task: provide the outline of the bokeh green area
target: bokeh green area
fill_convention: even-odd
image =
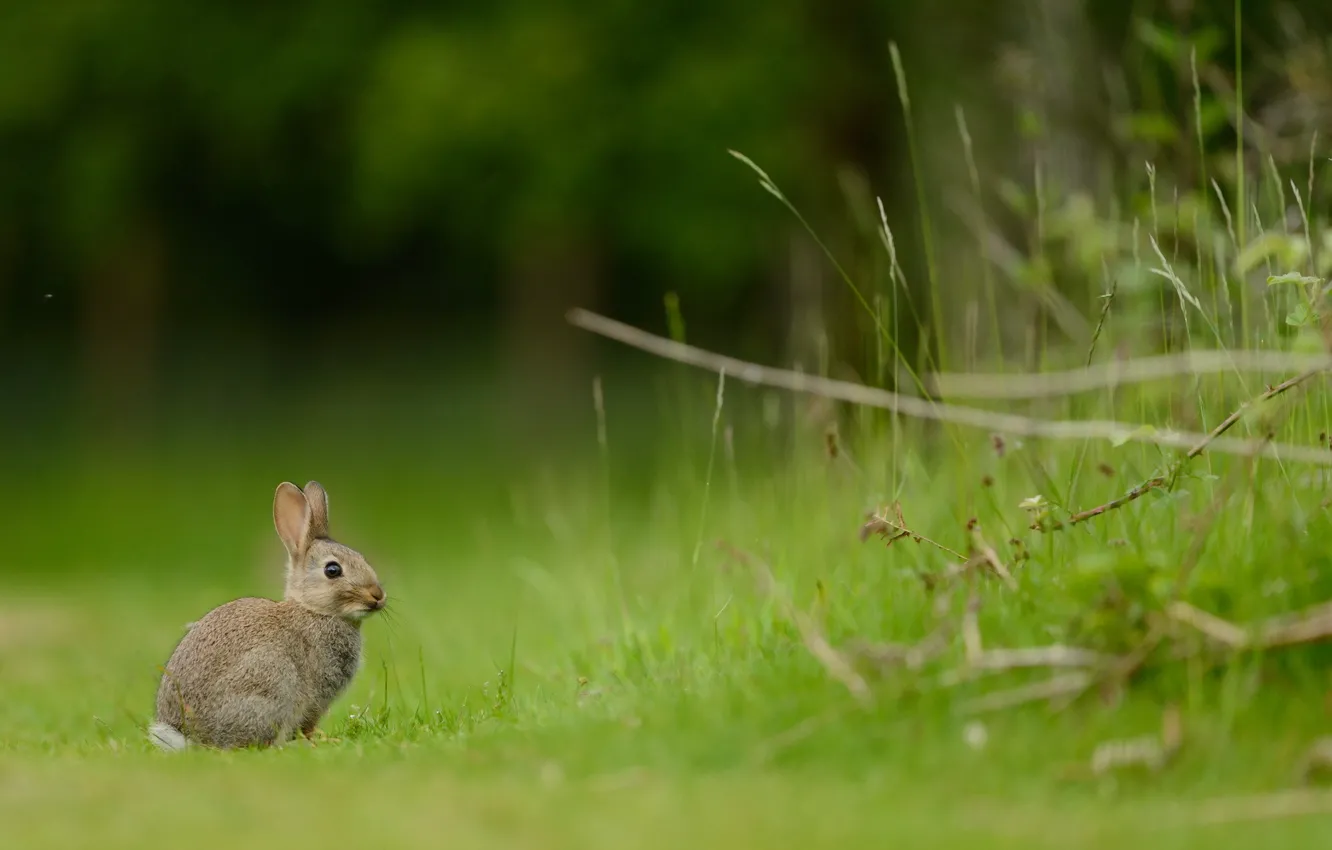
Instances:
[[[1280,349],[1321,344],[1297,285],[1266,287],[1267,273],[1325,275],[1326,174],[1309,136],[1326,113],[1324,4],[1140,3],[1058,0],[726,4],[504,1],[464,9],[346,0],[236,10],[141,0],[0,3],[0,652],[0,844],[13,847],[276,846],[718,847],[907,846],[1322,846],[1328,797],[1301,798],[1322,817],[1281,817],[1225,796],[1299,790],[1298,764],[1329,723],[1327,647],[1226,653],[1181,626],[1124,691],[971,716],[975,700],[1037,679],[1039,670],[966,678],[961,639],[923,670],[870,669],[873,703],[862,705],[791,612],[802,611],[836,648],[922,641],[936,627],[937,581],[968,547],[973,520],[1017,576],[1015,588],[983,578],[977,625],[988,648],[1073,644],[1120,655],[1137,647],[1174,597],[1241,624],[1332,599],[1327,476],[1316,466],[1202,453],[1176,481],[1075,528],[1045,534],[1021,506],[1039,494],[1059,517],[1108,502],[1180,459],[1149,440],[1048,441],[913,421],[743,385],[592,339],[563,320],[578,305],[736,356],[917,392],[907,368],[1034,370],[1201,347]],[[271,752],[158,754],[144,738],[160,668],[187,623],[231,597],[280,593],[281,550],[270,520],[274,487],[311,478],[330,491],[334,534],[365,553],[383,577],[391,606],[366,623],[366,666],[323,724],[331,740]],[[1102,419],[1205,431],[1285,373],[1188,376],[1058,398],[978,404],[1044,419]],[[1232,432],[1314,447],[1332,431],[1321,378]],[[1180,708],[1185,744],[1166,768],[1085,776],[1098,745],[1158,733],[1166,706]],[[866,514],[897,500],[918,540],[861,540]],[[752,157],[824,240],[821,246],[727,149]],[[1239,101],[1255,123],[1241,140],[1228,110]]]

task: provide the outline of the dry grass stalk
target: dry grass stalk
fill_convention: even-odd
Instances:
[[[910,539],[917,543],[927,543],[961,561],[967,561],[966,556],[913,530],[906,525],[900,501],[895,501],[890,504],[879,508],[877,512],[872,512],[867,515],[867,521],[860,527],[859,538],[863,543],[872,535],[878,535],[889,546],[902,539]]]
[[[791,609],[791,613],[808,650],[825,668],[832,677],[842,683],[857,700],[864,704],[870,704],[873,700],[870,689],[866,681],[838,651],[832,647],[825,637],[808,616],[795,609]]]
[[[963,704],[959,710],[964,714],[977,714],[1005,710],[1032,703],[1084,692],[1096,682],[1095,676],[1089,672],[1080,670],[1056,675],[1041,681],[991,693]]]
[[[1068,395],[1135,383],[1141,383],[1187,375],[1232,372],[1284,372],[1332,369],[1332,359],[1324,354],[1305,355],[1271,351],[1208,351],[1194,350],[1183,354],[1144,357],[1063,371],[1018,374],[946,373],[926,373],[922,379],[929,390],[942,397],[978,399],[1029,399]]]
[[[1297,612],[1279,615],[1261,621],[1248,627],[1242,627],[1183,602],[1176,602],[1167,607],[1167,613],[1176,621],[1192,627],[1218,643],[1234,650],[1256,649],[1261,650],[1311,643],[1332,638],[1332,602],[1321,603]]]
[[[986,650],[972,665],[976,668],[989,671],[1004,671],[1039,667],[1062,668],[1096,667],[1108,664],[1113,657],[1091,650],[1060,645],[1040,647]]]
[[[1245,414],[1255,407],[1267,402],[1307,381],[1328,368],[1324,366],[1316,369],[1311,369],[1269,388],[1263,393],[1240,407],[1189,448],[1184,457],[1173,463],[1165,475],[1152,477],[1140,483],[1127,493],[1096,507],[1071,515],[1069,525],[1075,525],[1120,508],[1136,500],[1152,490],[1171,485],[1184,466],[1223,438],[1223,434],[1241,420]],[[1269,443],[1269,439],[1265,437],[1258,442]]]
[[[1182,601],[1176,601],[1167,606],[1167,615],[1176,621],[1193,628],[1216,641],[1234,649],[1242,649],[1250,645],[1250,636],[1244,629]]]
[[[974,680],[983,675],[992,675],[1020,669],[1051,668],[1077,669],[1082,668],[1105,668],[1117,661],[1114,657],[1084,649],[1059,645],[1040,647],[985,650],[972,660],[966,668],[946,671],[939,676],[938,683],[940,687],[950,688]]]
[[[1017,589],[1017,582],[994,549],[985,539],[981,532],[978,522],[973,519],[968,525],[968,529],[971,536],[972,560],[978,558],[1011,589]]]
[[[1165,767],[1178,751],[1182,743],[1182,725],[1178,708],[1169,705],[1163,713],[1161,733],[1154,735],[1106,741],[1096,747],[1091,758],[1089,768],[1093,776],[1102,776],[1111,772],[1140,766],[1156,773]]]
[[[1314,642],[1332,637],[1332,601],[1313,606],[1295,614],[1281,615],[1260,622],[1255,628],[1257,635],[1256,642],[1265,649]]]
[[[924,573],[919,576],[932,591],[941,581],[948,582],[961,576],[969,576],[974,569],[986,567],[1001,579],[1011,589],[1017,589],[1017,583],[1011,572],[994,549],[984,538],[975,519],[967,523],[970,537],[969,555],[965,555],[918,533],[906,525],[900,501],[896,501],[869,514],[866,522],[861,527],[858,535],[862,543],[874,534],[885,540],[887,547],[900,540],[911,539],[918,543],[925,542],[957,559],[960,563],[952,565],[941,573]]]
[[[1121,440],[1188,449],[1209,438],[1206,434],[1148,429],[1129,423],[1100,420],[1046,420],[942,403],[875,388],[861,384],[765,366],[721,355],[650,333],[579,308],[566,314],[571,324],[663,358],[715,372],[723,372],[745,383],[784,389],[865,406],[891,410],[896,414],[1027,437],[1079,441],[1093,439]],[[1210,452],[1263,457],[1332,467],[1332,453],[1316,448],[1283,443],[1217,437],[1207,444]]]

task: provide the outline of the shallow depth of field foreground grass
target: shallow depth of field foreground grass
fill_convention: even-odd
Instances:
[[[490,478],[456,464],[430,421],[385,415],[374,452],[355,429],[302,442],[299,418],[256,441],[193,426],[152,454],[10,470],[26,496],[7,523],[12,573],[0,611],[0,793],[7,847],[286,846],[701,847],[874,846],[896,838],[909,846],[1118,847],[1131,840],[1154,846],[1319,846],[1332,829],[1326,798],[1302,789],[1301,759],[1332,726],[1327,649],[1308,644],[1258,653],[1228,649],[1168,613],[1176,600],[1240,625],[1332,599],[1332,529],[1322,468],[1202,453],[1165,488],[1073,528],[1033,530],[1032,496],[1080,510],[1107,502],[1183,454],[1139,443],[1000,440],[976,429],[877,426],[848,411],[834,452],[819,425],[765,390],[728,383],[714,433],[714,386],[706,375],[671,372],[658,386],[693,418],[645,426],[634,381],[605,380],[605,456],[592,429],[567,462]],[[330,489],[334,531],[377,563],[392,598],[391,615],[368,622],[364,672],[323,725],[336,740],[266,752],[158,754],[143,740],[159,669],[186,622],[235,595],[278,593],[281,552],[268,518],[273,485],[310,474]],[[1087,668],[1095,683],[1075,699],[986,707],[985,701],[1069,670],[970,670],[967,653],[1060,644],[1120,659]],[[1120,416],[1165,425],[1174,406],[1190,405],[1206,430],[1247,396],[1233,374],[1118,390]],[[1314,444],[1328,427],[1322,378],[1280,397],[1268,413],[1275,440]],[[1181,736],[1159,769],[1090,770],[1098,746],[1120,738],[1159,738],[1167,708],[1177,709]],[[896,501],[915,538],[861,540],[867,512]],[[1012,584],[980,561],[959,573],[963,557],[988,545]],[[920,664],[893,661],[892,645],[916,646]],[[1068,515],[1052,505],[1046,524]]]
[[[967,425],[932,422],[917,398],[908,417],[742,383],[617,347],[585,397],[583,432],[515,445],[484,395],[401,366],[451,362],[412,350],[375,362],[376,346],[347,347],[341,369],[302,361],[321,380],[318,394],[175,365],[191,389],[164,406],[138,449],[96,442],[96,423],[0,422],[6,507],[0,520],[0,844],[7,847],[561,847],[578,848],[965,847],[1323,847],[1332,835],[1332,651],[1332,455],[1327,372],[1241,365],[1243,351],[1324,353],[1332,233],[1316,216],[1313,164],[1307,196],[1290,201],[1283,181],[1238,196],[1239,222],[1154,172],[1137,206],[1101,221],[1090,198],[1042,206],[1039,228],[1064,244],[1038,246],[1083,283],[1105,272],[1106,290],[1061,295],[1050,282],[1050,257],[1024,258],[1015,283],[980,274],[965,292],[968,333],[1007,335],[1006,372],[1102,365],[1122,354],[1218,351],[1224,366],[1023,399],[978,399],[1000,382],[942,383],[947,403],[974,406]],[[144,738],[160,670],[187,622],[235,596],[279,594],[282,552],[271,525],[271,497],[278,482],[315,479],[330,491],[332,534],[367,554],[388,590],[390,609],[367,622],[364,669],[321,726],[329,739],[269,751],[157,753]],[[1058,331],[1002,327],[986,303],[1062,318],[1079,345],[1050,344]],[[855,281],[881,306],[897,303],[902,275],[886,232],[880,281]],[[895,374],[890,335],[882,327],[877,363],[851,365],[862,374]],[[1070,440],[1059,422],[1116,422]],[[971,361],[971,337],[945,365]],[[900,308],[892,333],[915,320]]]

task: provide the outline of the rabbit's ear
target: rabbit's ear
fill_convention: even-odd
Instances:
[[[275,494],[273,510],[275,528],[289,554],[294,557],[307,546],[311,538],[309,534],[311,511],[307,498],[298,487],[289,482],[284,482],[278,486]]]
[[[316,481],[308,481],[304,489],[304,494],[310,510],[309,531],[309,540],[327,538],[329,533],[328,516],[328,496],[323,487]]]

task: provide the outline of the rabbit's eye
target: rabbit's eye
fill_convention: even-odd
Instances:
[[[329,561],[324,567],[324,573],[330,580],[341,576],[343,571],[341,566],[337,562]]]

